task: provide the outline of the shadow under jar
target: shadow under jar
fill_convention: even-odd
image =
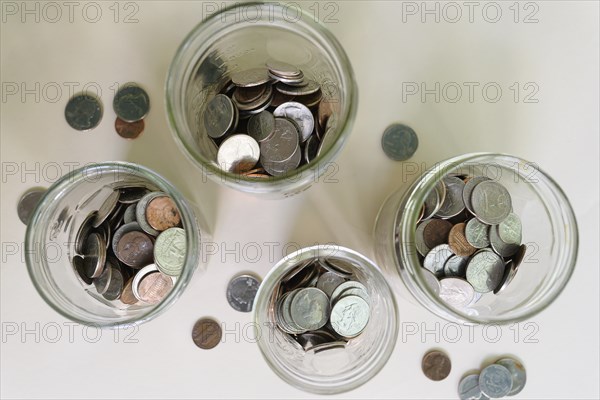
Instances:
[[[263,356],[273,371],[285,381],[293,386],[305,391],[322,394],[333,394],[349,391],[365,383],[375,376],[387,362],[393,351],[398,335],[398,314],[394,295],[385,278],[377,266],[363,255],[343,247],[323,245],[305,248],[290,254],[275,265],[265,278],[259,289],[254,306],[253,315],[258,344]],[[325,325],[315,331],[308,329],[304,334],[291,334],[283,330],[277,308],[282,295],[294,288],[312,291],[329,299],[331,308],[324,315],[330,318]],[[344,299],[351,299],[356,295],[361,296],[368,305],[368,321],[360,333],[353,332],[352,338],[338,334],[348,327],[340,328],[340,314],[343,321],[353,323],[364,317],[360,310],[343,303],[343,313],[336,315],[335,304],[341,304]],[[291,302],[291,315],[293,323],[299,323],[298,318],[313,317],[315,312],[329,307],[310,297],[305,311],[295,315],[295,299],[302,296],[300,291]],[[332,280],[322,285],[321,279],[330,271],[344,278],[332,286]],[[355,282],[363,289],[355,289]],[[342,285],[354,286],[342,289]]]
[[[391,276],[398,277],[416,300],[429,310],[442,318],[463,323],[490,324],[506,324],[530,318],[550,305],[562,291],[571,277],[576,261],[578,246],[577,224],[571,205],[560,187],[535,164],[510,155],[487,153],[475,153],[460,156],[441,162],[421,175],[411,185],[402,187],[388,197],[380,209],[374,226],[375,258]],[[429,214],[425,204],[429,196],[449,190],[454,191],[448,184],[455,181],[468,182],[464,186],[459,183],[458,191],[473,202],[477,200],[484,213],[472,212],[467,207],[455,217],[434,217],[441,228],[446,223],[446,231],[438,242],[451,243],[427,264],[418,245],[424,245],[416,229]],[[490,244],[484,243],[466,252],[462,271],[457,273],[456,264],[448,265],[447,261],[461,243],[469,250],[469,243],[457,239],[457,233],[464,233],[465,226],[459,224],[470,220],[481,226]],[[500,226],[499,221],[489,220],[488,212],[494,213],[509,204],[510,217],[506,219],[517,232],[513,249],[504,254],[498,236],[494,237]],[[463,190],[472,178],[488,182],[478,190],[476,180],[473,191]],[[472,300],[458,305],[478,283],[489,287],[476,289]],[[456,279],[449,287],[438,286],[448,275]],[[489,191],[490,186],[505,188],[505,194],[500,196]],[[424,266],[438,266],[445,262],[444,268],[433,273]],[[477,262],[472,261],[478,253]],[[455,231],[449,232],[451,225]]]
[[[172,132],[181,149],[203,172],[217,182],[239,190],[275,198],[291,196],[308,188],[326,172],[340,152],[351,130],[357,105],[357,90],[351,65],[342,47],[329,31],[297,6],[272,3],[244,3],[223,10],[200,23],[186,38],[174,57],[168,75],[166,89],[166,106]],[[250,117],[264,108],[278,118],[286,118],[297,126],[299,139],[292,156],[285,152],[272,156],[266,148],[268,140],[249,134]],[[219,159],[219,151],[229,139],[233,155],[245,154],[245,158],[233,164]],[[220,132],[207,128],[206,117],[213,110],[219,117],[210,121],[222,123],[222,116],[226,114],[224,127]],[[290,102],[300,103],[307,108],[300,107],[276,112],[279,105]],[[244,101],[262,96],[249,112]],[[256,171],[249,167],[257,160],[256,168],[267,162],[271,167]],[[302,94],[306,89],[311,95],[293,95],[282,93],[281,88]],[[284,147],[275,142],[279,134],[270,135],[272,148]],[[291,160],[299,160],[297,168],[280,166]],[[234,111],[225,97],[232,99]],[[318,91],[309,88],[318,85]],[[213,101],[219,95],[221,102]]]
[[[146,322],[164,312],[183,292],[200,262],[199,252],[201,235],[205,232],[201,227],[192,208],[175,187],[159,175],[140,165],[118,162],[106,162],[76,170],[64,176],[50,187],[36,208],[27,229],[25,243],[27,268],[32,282],[46,303],[65,317],[82,324],[113,328]],[[97,228],[90,227],[90,235],[105,235],[102,240],[107,250],[106,267],[112,251],[110,244],[114,233],[102,229],[118,219],[123,220],[131,199],[125,200],[123,196],[123,188],[138,188],[145,192],[161,192],[171,199],[179,214],[178,227],[170,230],[185,230],[185,236],[179,246],[184,248],[185,254],[176,254],[181,269],[171,281],[167,281],[170,291],[162,293],[162,299],[156,303],[145,303],[141,301],[124,303],[119,299],[112,300],[102,295],[90,277],[81,273],[73,259],[85,260],[87,250],[82,250],[78,240],[86,226],[98,215],[106,211],[106,204],[115,204],[114,221],[109,218]],[[123,272],[121,276],[127,277],[126,270],[134,274],[135,270],[116,260],[113,253],[112,266]],[[149,235],[151,241],[156,245],[156,240]],[[148,261],[142,265],[153,263]]]

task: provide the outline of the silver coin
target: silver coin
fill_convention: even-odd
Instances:
[[[330,308],[329,299],[324,292],[316,288],[305,288],[300,290],[295,295],[291,303],[291,315],[294,322],[300,327],[306,330],[314,330],[319,329],[325,325],[329,319],[330,315]]]
[[[497,361],[495,363],[503,366],[508,369],[511,374],[512,378],[512,386],[508,396],[514,396],[521,392],[525,386],[526,382],[526,371],[523,365],[519,362],[513,359],[509,358],[504,358]]]
[[[271,101],[273,96],[273,92],[272,85],[268,84],[270,85],[265,85],[265,88],[261,95],[256,99],[250,102],[246,103],[237,102],[235,96],[233,102],[238,110],[240,111],[240,118],[244,118],[253,115],[257,114],[265,110],[269,105]]]
[[[232,82],[237,86],[244,87],[252,87],[261,85],[270,81],[271,77],[270,79],[267,68],[254,68],[246,70],[237,72],[232,74],[231,77]]]
[[[162,192],[157,191],[155,192],[151,192],[147,194],[137,203],[136,210],[136,220],[139,225],[143,231],[153,236],[158,236],[159,232],[150,226],[146,218],[146,210],[150,202],[155,198],[159,197],[168,196]]]
[[[455,278],[445,278],[440,280],[440,290],[439,295],[442,300],[448,304],[456,308],[464,308],[472,302],[475,292],[472,286],[468,282],[463,279]]]
[[[136,203],[134,203],[128,205],[123,215],[123,223],[126,224],[133,222],[136,222]]]
[[[100,207],[95,216],[92,222],[92,226],[97,229],[111,214],[118,204],[118,200],[120,195],[120,191],[114,190],[106,199]]]
[[[87,239],[92,229],[92,223],[95,217],[96,211],[93,211],[86,217],[79,227],[78,231],[75,237],[75,251],[79,254],[83,254]]]
[[[295,77],[303,75],[302,71],[296,66],[288,63],[272,59],[270,59],[266,62],[266,66],[268,71],[277,76],[282,77]]]
[[[250,136],[245,134],[237,134],[227,138],[219,147],[217,158],[220,168],[226,171],[236,173],[240,173],[248,171],[255,167],[260,157],[260,148],[258,142]]]
[[[17,213],[19,218],[23,224],[27,225],[29,222],[32,214],[40,200],[47,190],[43,188],[34,188],[29,190],[21,196],[17,206]]]
[[[354,281],[350,280],[352,281],[347,281],[337,286],[330,296],[331,303],[335,303],[343,292],[348,289],[352,288],[357,289],[359,289],[366,293],[368,292],[366,287],[361,283],[357,281]]]
[[[85,265],[83,257],[77,255],[73,257],[72,262],[73,267],[77,273],[76,275],[80,280],[83,283],[87,285],[91,285],[93,283],[93,279],[88,276],[87,275],[85,271]]]
[[[68,102],[65,108],[65,118],[68,124],[73,128],[80,131],[86,131],[95,128],[101,121],[103,113],[102,105],[99,99],[94,96],[84,93],[80,93],[73,96]]]
[[[314,125],[315,123],[314,118],[310,110],[303,104],[296,102],[286,102],[276,108],[272,114],[276,117],[281,117],[289,119],[296,123],[299,128],[300,138],[300,142],[305,142],[311,135],[314,129]]]
[[[512,375],[506,367],[498,364],[492,364],[483,369],[480,373],[479,380],[479,385],[482,393],[491,398],[500,398],[506,396],[511,391],[512,385]]]
[[[417,250],[422,256],[426,256],[432,249],[425,243],[424,236],[424,231],[426,227],[433,220],[430,219],[423,221],[418,224],[415,233],[415,245]]]
[[[159,234],[154,245],[154,260],[159,271],[166,275],[173,276],[179,276],[184,266],[187,252],[186,241],[186,234],[184,229],[175,227],[167,229]]]
[[[463,190],[463,201],[467,209],[470,213],[475,214],[472,205],[471,201],[473,190],[475,186],[482,182],[491,180],[487,177],[483,176],[475,176],[467,181]]]
[[[504,186],[494,181],[485,181],[476,185],[471,196],[471,201],[474,213],[478,219],[487,224],[494,225],[501,223],[511,212],[512,207],[510,194]]]
[[[321,153],[328,150],[338,138],[338,132],[335,131],[335,127],[337,123],[337,114],[334,114],[329,117],[327,121],[327,125],[325,128],[324,133],[321,139],[320,145],[316,156],[320,156]]]
[[[291,77],[286,77],[275,74],[270,71],[269,70],[269,75],[273,80],[278,81],[290,86],[304,86],[307,84],[304,80],[304,74],[302,73],[299,75]]]
[[[334,291],[337,287],[345,282],[344,278],[338,274],[333,272],[326,272],[319,276],[316,287],[321,290],[329,297],[331,297]]]
[[[113,108],[118,117],[124,121],[129,122],[135,122],[145,118],[149,111],[150,107],[150,100],[148,94],[140,87],[134,84],[126,84],[116,93],[113,102]]]
[[[102,295],[106,299],[111,301],[116,300],[120,297],[123,291],[124,285],[124,279],[122,274],[116,267],[111,267],[111,274],[110,281],[106,290]]]
[[[461,213],[465,208],[462,195],[465,184],[460,178],[449,176],[442,179],[446,189],[446,195],[440,208],[435,215],[441,218],[451,218]]]
[[[280,82],[275,85],[277,91],[281,93],[286,95],[297,96],[302,96],[312,94],[317,92],[321,89],[319,83],[309,79],[304,80],[305,85],[301,86],[294,86],[290,85]]]
[[[99,276],[94,278],[93,283],[95,287],[98,294],[102,294],[106,293],[110,285],[112,274],[113,269],[111,265],[107,264],[105,268],[104,268]]]
[[[466,275],[467,280],[477,292],[484,293],[490,292],[497,288],[503,278],[505,266],[502,258],[489,249],[483,249],[474,254],[469,261],[467,268]]]
[[[444,266],[448,259],[450,259],[454,254],[450,249],[449,245],[445,244],[441,244],[433,248],[425,257],[423,262],[423,266],[437,277],[442,277],[444,274]]]
[[[203,121],[207,134],[212,138],[220,138],[231,132],[235,128],[234,123],[236,119],[237,110],[230,99],[226,95],[218,94],[208,102],[203,115]]]
[[[292,302],[294,298],[302,289],[299,288],[289,293],[289,297],[285,298],[282,304],[282,319],[286,328],[287,328],[289,333],[295,334],[302,333],[306,331],[306,329],[297,325],[292,316]]]
[[[504,291],[510,284],[514,278],[518,270],[519,265],[513,261],[509,261],[505,268],[504,274],[502,279],[497,288],[493,290],[494,294],[498,294]]]
[[[468,242],[474,247],[480,249],[490,246],[489,235],[489,225],[485,224],[481,222],[475,218],[471,218],[466,224],[465,229],[465,236]]]
[[[370,316],[370,309],[369,305],[365,300],[358,296],[347,296],[336,302],[331,311],[331,325],[335,332],[341,336],[347,338],[352,338],[358,336],[367,326]]]
[[[435,295],[439,295],[440,289],[440,282],[436,276],[430,271],[422,267],[420,271],[425,281],[429,288],[433,291]]]
[[[261,282],[254,276],[245,274],[245,275],[236,276],[229,282],[226,293],[227,300],[231,307],[237,311],[244,312],[248,312],[252,311],[254,301]]]
[[[273,176],[282,176],[287,174],[291,171],[295,170],[300,165],[301,161],[301,147],[297,147],[295,153],[288,160],[280,162],[269,162],[265,160],[262,161],[262,165],[266,172]]]
[[[296,339],[306,352],[312,349],[316,346],[331,342],[336,340],[335,338],[331,339],[327,336],[319,333],[320,331],[316,331],[312,332],[306,332],[302,334],[297,336]]]
[[[449,258],[446,262],[444,266],[444,275],[447,277],[464,277],[466,273],[466,269],[468,262],[468,257],[461,257],[456,255]]]
[[[247,129],[249,135],[253,138],[259,143],[267,139],[274,133],[275,125],[275,119],[272,113],[267,111],[263,111],[255,115],[254,115],[249,119]]]
[[[381,143],[382,148],[387,157],[396,161],[404,161],[410,159],[416,151],[418,147],[418,137],[413,129],[403,124],[392,124],[386,128],[382,136]]]
[[[424,204],[424,210],[422,220],[427,220],[431,218],[438,211],[441,204],[439,197],[437,186],[428,193],[425,199]]]
[[[261,161],[268,163],[273,163],[282,162],[290,159],[295,153],[299,145],[299,135],[297,127],[294,123],[284,118],[275,118],[275,128],[274,132],[270,138],[260,143],[260,147]]]
[[[342,259],[334,257],[328,257],[326,258],[319,258],[318,261],[320,266],[327,270],[338,274],[344,277],[349,278],[354,275],[354,266],[350,263]]]
[[[112,249],[116,254],[118,244],[123,235],[129,232],[136,231],[143,231],[138,223],[134,221],[123,225],[118,228],[114,233],[112,237],[111,244]]]
[[[319,141],[316,135],[311,135],[304,145],[303,153],[304,161],[308,164],[317,157],[319,146]]]
[[[519,216],[514,213],[510,213],[498,226],[498,234],[500,238],[504,243],[513,244],[521,244],[522,238],[522,224]]]
[[[91,278],[96,278],[100,276],[105,268],[106,258],[106,243],[103,237],[98,233],[91,233],[87,238],[83,250],[85,275]]]
[[[360,297],[364,300],[369,304],[370,304],[371,300],[369,295],[368,294],[365,289],[359,288],[349,288],[342,291],[335,300],[335,303],[345,297],[350,296],[356,296]]]
[[[150,191],[144,186],[136,187],[131,186],[131,187],[120,188],[119,202],[125,204],[130,204],[137,203],[145,195]]]
[[[503,257],[508,257],[512,256],[518,252],[520,245],[520,243],[507,243],[502,240],[499,234],[499,225],[495,225],[490,227],[489,236],[492,249],[498,254]]]
[[[461,379],[458,386],[458,394],[460,400],[488,400],[487,396],[483,395],[479,386],[479,374],[472,374],[468,375]]]

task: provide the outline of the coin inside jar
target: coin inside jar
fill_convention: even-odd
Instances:
[[[140,300],[148,304],[156,304],[163,300],[173,287],[173,281],[170,277],[165,275],[160,272],[153,272],[141,279],[137,290],[139,294]]]
[[[149,263],[151,263],[153,258],[153,242],[148,235],[138,231],[131,231],[122,236],[118,243],[116,251],[116,255],[120,261],[133,268],[141,268]]]
[[[169,228],[175,227],[179,225],[181,221],[181,218],[177,207],[172,199],[168,196],[161,196],[153,199],[147,205],[145,212],[146,220],[152,228],[158,231],[163,231]]]

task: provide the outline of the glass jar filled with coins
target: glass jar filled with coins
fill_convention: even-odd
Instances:
[[[479,153],[464,155],[444,161],[418,175],[412,184],[402,187],[390,195],[379,211],[374,230],[376,259],[391,275],[398,276],[414,297],[429,310],[449,320],[472,323],[508,323],[529,318],[547,307],[560,293],[567,283],[574,269],[578,246],[578,234],[575,216],[568,200],[559,186],[535,164],[509,155]]]
[[[298,194],[320,179],[325,172],[337,170],[333,163],[351,129],[357,104],[357,93],[351,66],[345,53],[335,38],[321,25],[297,6],[274,3],[238,4],[211,16],[192,31],[180,48],[172,62],[167,81],[166,100],[172,131],[183,152],[207,175],[216,181],[239,190],[277,198]]]
[[[323,394],[332,394],[351,390],[365,383],[381,370],[392,353],[397,337],[398,329],[397,307],[392,291],[378,267],[370,260],[352,250],[338,246],[324,245],[305,248],[289,255],[276,264],[262,282],[254,303],[254,324],[259,347],[265,359],[274,372],[291,385],[306,391]]]
[[[162,177],[140,165],[125,163],[100,163],[74,171],[64,176],[49,188],[31,217],[26,234],[26,263],[32,280],[39,293],[52,308],[73,321],[103,327],[112,327],[144,322],[157,316],[180,296],[200,262],[200,240],[204,230],[196,213],[178,191]]]

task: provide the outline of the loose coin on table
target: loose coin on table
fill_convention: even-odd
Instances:
[[[243,274],[235,277],[229,282],[226,293],[227,300],[231,307],[237,311],[244,312],[251,312],[253,306],[255,297],[261,282],[253,275]]]
[[[512,388],[512,374],[507,368],[499,364],[493,364],[484,368],[479,375],[479,385],[483,394],[490,398],[500,398],[508,395]]]
[[[148,94],[140,87],[134,84],[127,84],[118,90],[113,100],[113,107],[115,112],[119,118],[126,122],[135,122],[145,118],[149,111],[150,105],[150,100]]]
[[[381,143],[384,153],[391,159],[397,161],[404,161],[410,159],[416,151],[418,147],[418,137],[412,128],[402,124],[393,124],[386,128],[383,134]]]
[[[434,381],[440,381],[446,378],[450,374],[451,368],[451,362],[448,356],[440,351],[434,350],[425,354],[422,360],[422,370],[426,377]]]
[[[33,188],[24,193],[21,197],[18,203],[17,208],[17,213],[19,218],[23,224],[27,225],[32,215],[34,210],[42,197],[46,193],[46,189],[42,188]]]
[[[145,127],[145,123],[143,119],[133,122],[127,122],[118,117],[117,117],[115,121],[115,129],[119,136],[125,139],[135,139],[139,137],[143,131]]]
[[[483,395],[479,386],[479,374],[472,374],[464,377],[460,382],[458,386],[458,394],[460,400],[488,400],[487,396]]]
[[[218,322],[212,319],[204,318],[197,321],[194,325],[192,332],[192,338],[197,347],[204,349],[211,349],[217,346],[221,340],[222,336],[222,329]]]
[[[95,128],[101,121],[103,112],[101,103],[96,97],[85,93],[80,93],[73,96],[68,102],[65,109],[65,118],[68,124],[73,128],[80,131],[86,131]]]
[[[525,386],[526,382],[526,371],[523,365],[519,362],[511,358],[503,358],[495,362],[498,364],[508,369],[511,374],[512,378],[512,384],[510,392],[509,391],[508,396],[514,396],[521,392]]]

